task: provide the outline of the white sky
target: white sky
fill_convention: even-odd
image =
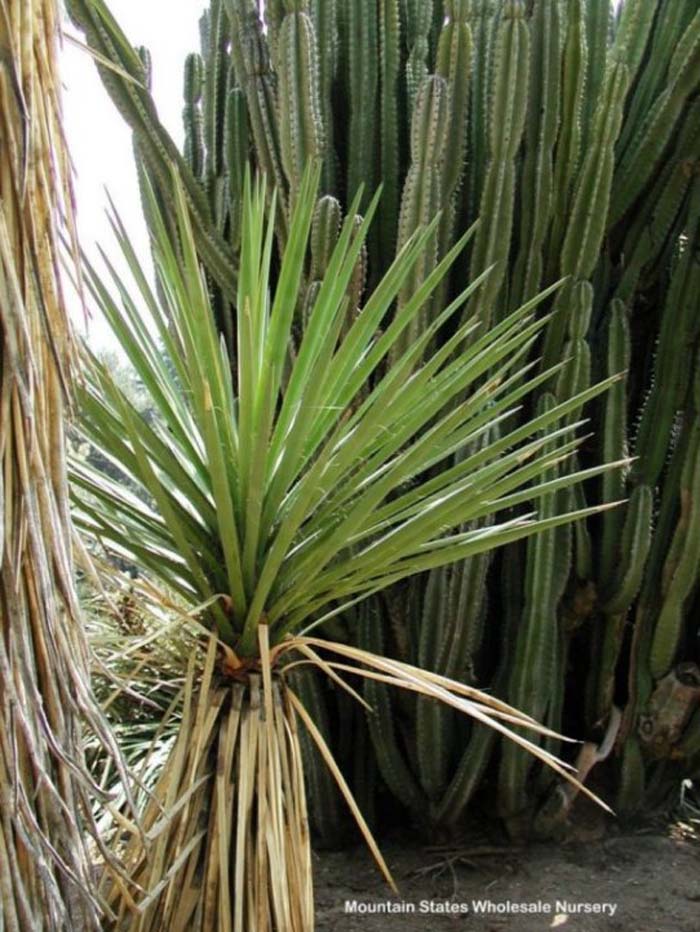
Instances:
[[[64,85],[64,114],[67,137],[76,171],[75,181],[79,231],[82,246],[91,258],[95,255],[94,244],[97,240],[110,252],[113,243],[111,231],[105,217],[106,199],[105,188],[109,189],[140,256],[148,257],[149,249],[143,221],[131,145],[131,134],[106,92],[89,54],[66,41],[62,55],[62,77]],[[153,93],[162,121],[179,146],[182,140],[183,64],[187,54],[199,48],[198,21],[207,4],[206,0],[109,0],[109,8],[133,44],[149,47],[153,60]],[[88,326],[88,339],[97,348],[111,348],[110,330],[96,316]],[[86,333],[81,312],[74,315],[81,332]],[[72,24],[66,23],[66,31],[75,34]]]

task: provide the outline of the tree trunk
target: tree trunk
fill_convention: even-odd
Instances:
[[[93,884],[89,838],[91,787],[82,752],[82,731],[87,726],[109,740],[100,712],[90,693],[87,651],[74,587],[64,445],[64,423],[73,371],[74,355],[59,277],[59,218],[71,216],[70,172],[62,134],[57,66],[58,9],[55,0],[0,1],[0,927],[8,932],[97,929],[100,911]]]

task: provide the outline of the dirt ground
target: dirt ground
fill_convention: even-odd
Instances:
[[[482,834],[448,847],[421,847],[408,837],[396,837],[380,845],[400,889],[400,897],[393,897],[364,848],[315,854],[317,932],[454,932],[462,929],[483,932],[537,932],[554,928],[566,932],[700,932],[700,840],[692,825],[658,823],[634,830],[613,827],[572,838],[561,845],[535,845],[522,848],[509,847],[503,839],[485,838]],[[378,904],[384,911],[373,911]]]

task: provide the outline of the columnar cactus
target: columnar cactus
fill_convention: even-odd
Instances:
[[[659,95],[667,78],[669,64],[680,39],[696,11],[696,4],[691,0],[680,0],[676,3],[649,4],[651,8],[656,7],[656,21],[649,43],[651,55],[648,66],[641,70],[629,107],[628,115],[620,142],[620,149],[623,153],[632,141],[642,122],[646,117],[653,102]]]
[[[503,7],[494,40],[491,93],[488,123],[489,158],[481,199],[480,213],[481,223],[472,253],[471,266],[472,278],[491,265],[496,266],[486,283],[470,303],[468,313],[488,326],[494,315],[495,305],[507,275],[507,264],[512,229],[515,194],[515,159],[522,137],[527,110],[530,49],[529,31],[522,0],[509,0]]]
[[[284,201],[287,189],[283,172],[277,116],[277,80],[273,70],[267,41],[255,6],[247,1],[235,4],[228,2],[232,42],[231,52],[237,83],[245,93],[248,106],[248,118],[255,149],[257,163],[277,189],[277,196]]]
[[[689,607],[685,604],[695,589],[700,571],[697,556],[700,551],[700,421],[695,410],[694,424],[691,428],[690,440],[682,473],[680,490],[681,508],[677,527],[662,572],[661,608],[656,625],[650,653],[650,671],[656,681],[668,673],[675,659],[683,630],[684,611]]]
[[[583,133],[587,143],[593,138],[592,126],[594,114],[599,102],[599,97],[605,80],[606,62],[611,32],[611,21],[613,13],[610,0],[584,0],[585,14],[586,45],[588,51],[586,63],[586,91],[582,109]]]
[[[561,48],[558,4],[539,0],[535,4],[531,22],[532,46],[529,95],[524,144],[525,151],[521,177],[520,196],[520,222],[518,254],[512,273],[511,304],[515,308],[538,293],[543,271],[543,249],[551,219],[553,203],[553,152],[559,129],[560,97]]]
[[[447,140],[444,162],[443,196],[446,200],[457,191],[463,176],[468,132],[470,81],[473,44],[468,19],[469,3],[465,0],[450,0],[445,4],[444,21],[439,34],[436,58],[436,73],[447,81],[450,98],[450,129]]]
[[[328,191],[334,190],[336,171],[336,155],[334,145],[334,132],[332,102],[333,98],[333,86],[337,75],[338,65],[338,17],[337,0],[311,0],[311,14],[318,47],[319,90],[325,154],[323,186]]]
[[[249,164],[250,142],[248,118],[245,96],[240,87],[233,87],[229,92],[226,106],[225,123],[225,168],[228,185],[229,207],[229,237],[234,249],[240,245],[240,220],[242,208],[245,173]]]
[[[201,102],[204,77],[204,70],[202,58],[199,54],[193,53],[187,57],[185,64],[185,72],[183,121],[185,129],[184,156],[190,167],[195,178],[201,179],[204,172],[204,158],[205,150],[203,116],[201,110]]]
[[[625,522],[613,555],[617,562],[614,570],[610,563],[609,568],[614,575],[607,589],[603,591],[602,617],[597,621],[598,627],[593,642],[588,714],[589,722],[593,726],[607,718],[614,703],[615,676],[628,614],[640,589],[651,541],[653,508],[653,494],[648,485],[638,485],[632,493]]]
[[[222,115],[224,110],[230,76],[228,53],[227,19],[222,0],[217,0],[205,16],[208,21],[206,30],[203,30],[203,51],[205,65],[202,84],[207,88],[203,103],[204,131],[206,150],[206,177],[212,185],[223,176],[223,157],[224,149],[223,136],[224,122]]]
[[[615,146],[621,128],[624,104],[629,83],[629,70],[623,58],[611,57],[593,122],[594,130],[593,139],[584,157],[576,187],[564,241],[561,248],[560,273],[579,280],[588,279],[596,267],[605,232],[614,170]],[[565,329],[565,311],[569,296],[566,289],[560,292],[554,318],[547,334],[543,366],[552,365],[558,358],[561,351]]]
[[[610,461],[617,461],[629,455],[627,420],[629,399],[628,394],[628,376],[631,360],[630,332],[628,310],[622,300],[616,299],[610,305],[607,327],[606,368],[608,375],[623,374],[623,378],[613,385],[604,401],[601,432],[602,445],[601,452]],[[602,535],[599,547],[598,577],[605,588],[615,573],[618,561],[623,515],[618,510],[604,515]],[[626,481],[624,473],[620,471],[613,476],[602,478],[602,491],[606,501],[620,500],[625,497]]]
[[[78,26],[83,29],[90,44],[107,62],[113,62],[129,78],[118,76],[110,67],[100,65],[101,77],[120,112],[132,127],[151,180],[164,200],[172,204],[172,166],[178,170],[191,214],[197,245],[203,260],[223,292],[232,299],[235,294],[235,262],[225,242],[215,229],[205,194],[186,162],[158,119],[156,110],[147,88],[143,63],[110,16],[106,17],[103,4],[94,4],[89,0],[70,0],[68,6],[70,14]]]
[[[696,171],[695,157],[700,145],[700,100],[696,99],[686,106],[673,150],[668,159],[658,172],[656,178],[645,199],[649,213],[639,213],[630,219],[630,226],[626,229],[622,250],[626,258],[624,272],[617,288],[617,297],[628,301],[640,284],[645,287],[648,275],[655,276],[659,263],[667,260],[668,253],[674,248],[676,224],[686,206],[689,193]],[[649,224],[649,216],[653,216],[653,224]]]
[[[568,7],[565,37],[563,43],[560,101],[561,120],[556,142],[553,175],[553,190],[552,219],[550,233],[550,247],[546,253],[549,265],[548,274],[551,278],[558,273],[560,249],[558,245],[562,242],[571,208],[574,187],[581,159],[584,106],[587,101],[587,68],[589,55],[585,13],[585,0],[572,0]]]
[[[562,673],[557,668],[558,619],[557,610],[568,576],[568,566],[561,572],[557,555],[558,536],[555,529],[539,535],[528,544],[525,578],[525,596],[523,614],[513,647],[515,658],[512,666],[509,687],[509,701],[539,721],[544,719],[556,690],[555,680]],[[503,746],[499,783],[502,812],[506,817],[518,819],[531,802],[525,782],[532,762],[520,748]],[[539,514],[554,515],[558,508],[556,493],[548,492],[538,501]],[[539,411],[543,413],[555,407],[556,399],[552,394],[544,394],[540,400]],[[553,480],[558,475],[559,467],[553,464],[549,478]]]
[[[450,128],[450,90],[445,78],[435,75],[425,79],[418,93],[414,109],[410,138],[411,162],[404,185],[398,231],[398,248],[404,247],[417,227],[428,224],[444,206],[443,170]],[[438,259],[438,237],[436,233],[399,298],[399,306],[405,304],[434,267]],[[422,314],[406,334],[405,343],[396,346],[397,353],[401,353],[427,325],[429,308],[425,307]]]
[[[462,681],[473,682],[477,655],[482,643],[484,623],[487,609],[487,578],[491,560],[491,554],[482,554],[465,560],[447,570],[435,570],[428,576],[418,627],[416,659],[420,666]],[[417,763],[420,782],[434,813],[443,805],[451,776],[450,765],[458,746],[453,712],[428,700],[419,699],[416,712]],[[479,454],[493,433],[482,436],[465,455]],[[473,522],[464,528],[465,533],[484,523]]]
[[[464,0],[450,0],[444,7],[443,18],[437,40],[435,73],[446,80],[449,94],[449,128],[442,165],[442,185],[441,189],[442,215],[438,236],[438,248],[441,255],[447,252],[454,238],[465,197],[463,186],[468,135],[473,45],[469,16],[470,4]],[[434,306],[443,305],[447,294],[447,282],[435,297]]]
[[[433,0],[405,0],[407,25],[406,32],[406,42],[410,50],[406,67],[406,81],[408,112],[412,114],[418,92],[425,78],[428,74],[429,32],[432,24]]]
[[[622,9],[613,45],[613,54],[620,54],[625,58],[629,71],[630,82],[634,81],[647,45],[652,26],[660,4],[660,0],[627,0]]]
[[[478,215],[488,155],[488,133],[487,124],[490,102],[489,95],[492,53],[493,49],[493,37],[496,27],[496,0],[470,0],[467,19],[473,39],[474,47],[470,102],[470,123],[468,135],[467,172],[467,211],[469,216],[473,217]]]
[[[374,0],[349,0],[346,11],[348,84],[350,116],[347,146],[347,191],[350,199],[356,195],[361,186],[365,185],[365,205],[376,183],[377,176],[375,162],[377,150],[377,113],[375,102],[379,87],[379,25]]]
[[[696,296],[700,281],[700,272],[695,251],[700,243],[700,185],[695,182],[690,204],[698,209],[684,231],[686,238],[675,257],[658,338],[658,348],[654,358],[652,387],[644,405],[635,444],[635,451],[640,456],[634,469],[642,480],[653,486],[661,475],[678,415],[685,405],[692,377],[692,352],[700,330],[698,320]]]
[[[300,184],[305,165],[311,160],[323,158],[325,148],[325,139],[321,105],[320,76],[316,35],[312,21],[306,9],[307,2],[286,3],[287,13],[282,21],[277,41],[278,117],[280,136],[281,158],[291,192],[296,191]]]
[[[329,258],[337,243],[341,228],[342,216],[342,209],[337,199],[331,196],[326,196],[318,201],[314,214],[311,236],[311,261],[310,282],[308,286],[303,313],[304,325],[311,313],[318,294],[320,283],[327,271]]]
[[[696,90],[700,79],[700,12],[699,10],[682,35],[670,61],[666,86],[654,102],[631,144],[617,171],[615,194],[611,207],[611,219],[615,222],[623,217],[643,190],[657,167],[688,100]]]
[[[399,0],[377,0],[379,24],[380,74],[379,152],[380,181],[383,187],[382,209],[380,219],[380,247],[382,263],[386,264],[395,252],[400,192],[399,117],[399,79],[401,60],[402,23],[399,11]]]

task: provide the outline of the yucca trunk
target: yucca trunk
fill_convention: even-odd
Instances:
[[[73,371],[73,351],[59,277],[58,226],[61,215],[70,217],[72,205],[68,162],[62,132],[57,63],[58,7],[52,0],[15,3],[0,3],[0,526],[0,926],[7,932],[73,932],[98,928],[99,911],[94,890],[91,854],[83,825],[90,820],[90,784],[82,753],[83,722],[102,732],[101,715],[91,699],[86,648],[74,586],[64,450],[64,425]]]
[[[125,897],[123,890],[114,890],[115,928],[144,932],[276,932],[309,932],[314,926],[314,913],[310,842],[303,768],[296,716],[286,687],[269,671],[233,678],[212,667],[217,644],[213,640],[207,667],[195,688],[190,677],[179,733],[142,820],[149,844],[144,849],[141,837],[135,836],[125,855],[133,884]],[[138,900],[138,887],[150,892],[135,915],[130,911],[131,898]]]

